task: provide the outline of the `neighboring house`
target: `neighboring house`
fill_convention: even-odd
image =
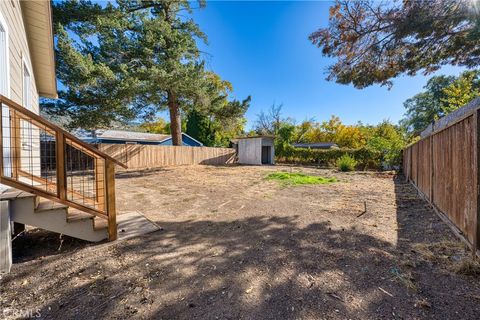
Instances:
[[[155,145],[172,145],[172,139],[171,135],[163,134],[157,134],[119,130],[103,130],[100,129],[96,130],[78,130],[73,133],[83,141],[93,144],[98,144],[102,143],[109,144],[132,144]],[[182,143],[186,146],[200,147],[204,145],[197,140],[182,132]]]
[[[296,148],[316,149],[333,149],[338,148],[338,145],[334,143],[330,142],[320,142],[316,143],[295,143],[291,145]]]

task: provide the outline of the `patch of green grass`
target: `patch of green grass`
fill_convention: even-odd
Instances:
[[[329,178],[325,178],[320,176],[316,176],[308,175],[301,173],[275,172],[267,175],[266,178],[268,180],[275,180],[281,182],[283,186],[298,185],[324,184],[334,183],[338,181],[335,177]]]

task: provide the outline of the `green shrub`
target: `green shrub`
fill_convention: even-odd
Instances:
[[[344,172],[351,171],[355,170],[356,164],[357,166],[357,162],[354,158],[347,154],[345,154],[337,160],[337,167],[339,170]]]
[[[384,161],[382,153],[369,148],[347,149],[349,148],[325,149],[317,149],[295,148],[290,145],[285,145],[279,150],[275,150],[278,163],[279,162],[302,164],[310,164],[325,167],[335,167],[339,158],[345,155],[348,155],[356,160],[359,168],[364,169],[379,169],[383,161]]]

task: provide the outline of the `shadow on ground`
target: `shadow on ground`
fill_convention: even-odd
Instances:
[[[415,250],[417,244],[438,242],[452,239],[448,230],[422,200],[417,198],[412,187],[396,178],[395,183],[397,201],[398,244],[391,244],[354,229],[344,229],[330,225],[328,221],[301,225],[296,216],[278,217],[261,216],[227,221],[185,221],[179,222],[157,221],[165,230],[112,245],[86,248],[73,254],[52,256],[39,261],[32,261],[3,279],[0,302],[15,308],[38,306],[43,319],[123,319],[127,318],[184,319],[347,319],[410,318],[477,319],[480,311],[479,279],[455,274],[445,269],[440,265],[424,259]],[[16,290],[15,295],[10,296],[10,290]],[[14,296],[23,300],[14,302]],[[28,278],[26,285],[19,284]]]

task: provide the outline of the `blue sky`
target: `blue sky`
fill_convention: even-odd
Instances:
[[[309,34],[319,28],[327,25],[330,2],[315,2],[285,1],[279,2],[209,1],[206,8],[194,11],[194,19],[208,36],[209,44],[200,48],[206,52],[207,66],[233,84],[235,98],[242,99],[248,95],[252,95],[252,104],[247,114],[248,122],[247,129],[251,128],[257,114],[274,103],[284,103],[283,116],[294,118],[298,121],[313,117],[318,121],[326,120],[333,114],[337,115],[346,123],[352,124],[361,121],[365,123],[375,124],[385,119],[398,122],[404,114],[403,101],[421,91],[430,76],[402,77],[395,79],[393,88],[389,91],[386,87],[374,86],[361,90],[348,86],[326,81],[326,68],[333,60],[323,57],[320,50],[310,43],[308,39]],[[460,69],[446,66],[436,74],[458,74]]]

